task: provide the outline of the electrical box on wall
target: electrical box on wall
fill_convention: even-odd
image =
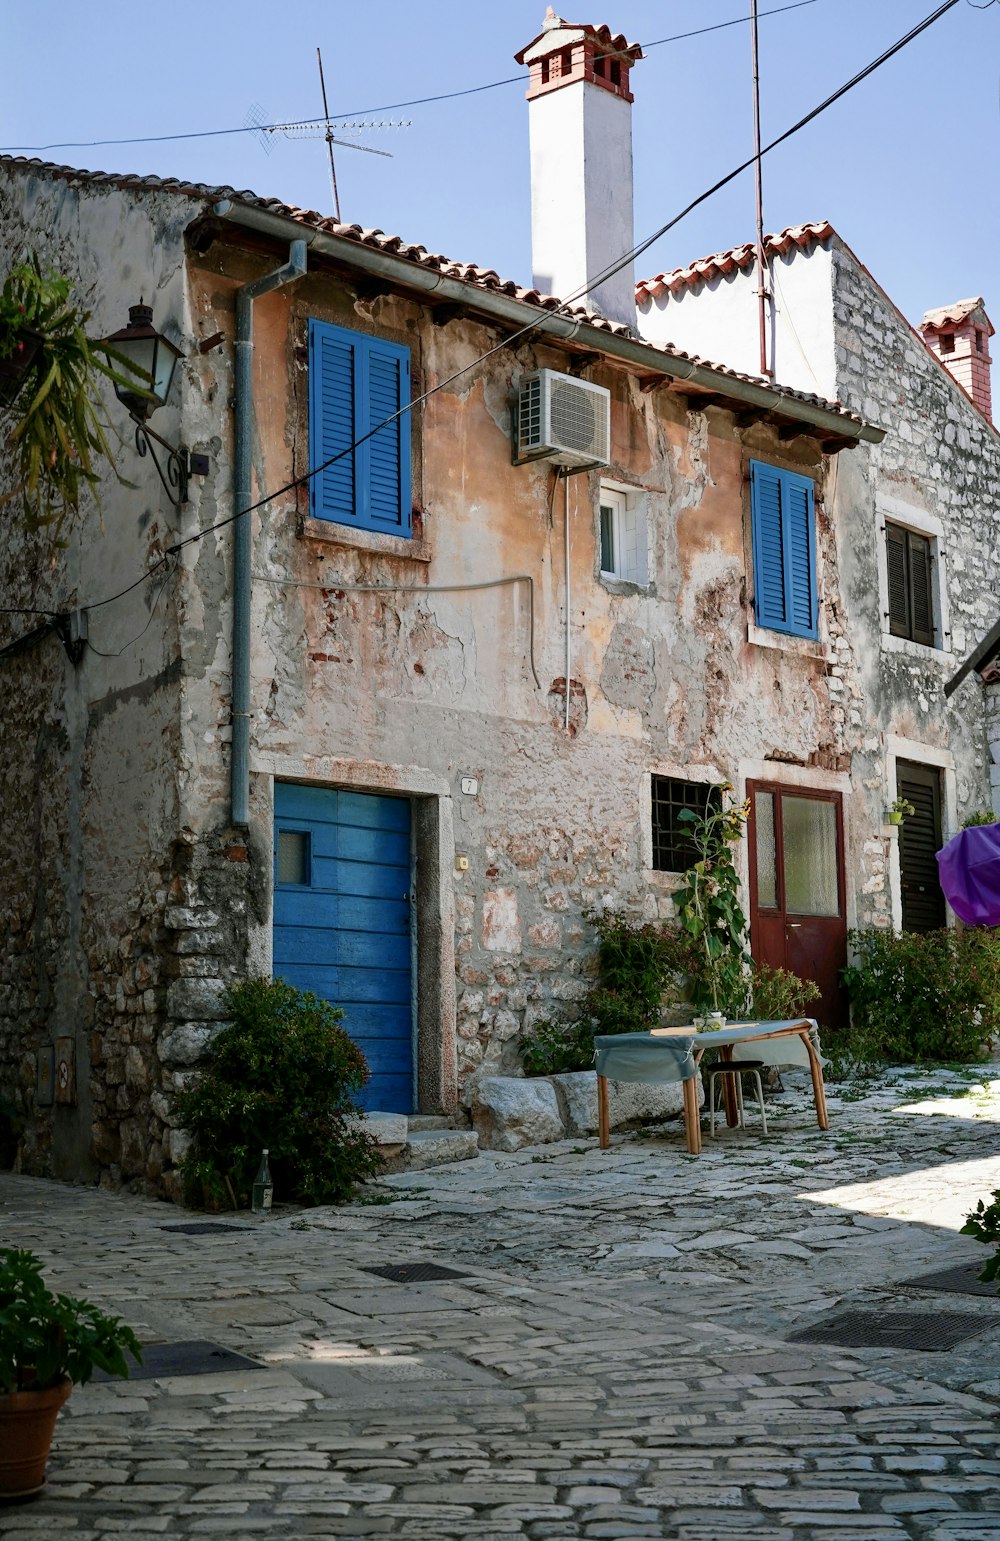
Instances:
[[[515,418],[514,463],[545,459],[568,470],[583,470],[608,464],[610,459],[610,391],[603,387],[550,369],[541,369],[525,377],[520,383]]]
[[[62,1105],[76,1105],[76,1095],[75,1039],[71,1037],[59,1037],[55,1044],[55,1103]]]

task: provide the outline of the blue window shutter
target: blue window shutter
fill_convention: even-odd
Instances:
[[[751,463],[751,508],[756,622],[760,627],[806,637],[816,638],[818,603],[816,575],[813,485],[811,479],[755,461]]]
[[[398,534],[409,534],[411,519],[409,415],[407,411],[372,436],[362,448],[367,457],[368,519],[370,528]],[[392,416],[410,400],[409,355],[406,349],[375,339],[367,339],[367,383],[368,389],[366,429],[372,429]]]
[[[410,442],[408,412],[368,438],[367,434],[410,402],[409,349],[312,319],[309,326],[309,363],[310,468],[326,467],[311,478],[310,500],[313,517],[407,537],[411,534]]]

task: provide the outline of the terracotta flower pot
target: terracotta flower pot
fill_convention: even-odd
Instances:
[[[44,1483],[46,1467],[58,1412],[71,1393],[72,1383],[67,1376],[53,1386],[42,1390],[29,1390],[0,1395],[0,1501],[24,1498],[40,1490]]]

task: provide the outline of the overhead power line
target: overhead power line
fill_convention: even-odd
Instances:
[[[114,602],[138,588],[184,548],[252,513],[303,485],[349,454],[383,429],[495,355],[544,325],[547,320],[576,303],[592,289],[612,276],[644,252],[697,206],[753,164],[755,157],[751,157],[693,200],[676,216],[561,302],[558,308],[547,311],[408,403],[333,456],[263,496],[244,510],[237,511],[166,548],[156,562],[125,588],[81,608],[93,610]],[[960,0],[946,0],[939,7],[782,134],[761,149],[762,156],[790,138],[874,72],[958,4]]]
[[[7,147],[3,153],[10,153],[14,150],[35,154],[60,149],[76,149],[139,144],[176,142],[182,140],[229,136],[250,133],[265,133],[282,130],[286,125],[261,123],[211,130],[178,132],[164,135],[78,141],[53,142],[45,145]],[[478,94],[513,84],[523,83],[526,75],[520,74],[473,87],[405,101],[330,115],[329,121],[324,117],[298,119],[296,126],[305,127],[365,116],[373,113],[433,104]],[[743,16],[709,26],[659,39],[640,45],[645,50],[711,33],[747,23],[750,18]],[[779,14],[814,4],[817,0],[795,0],[789,4],[758,13],[760,18]]]

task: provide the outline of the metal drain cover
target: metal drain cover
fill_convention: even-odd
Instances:
[[[941,1291],[986,1297],[1000,1301],[1000,1279],[985,1283],[978,1278],[986,1260],[977,1261],[934,1272],[901,1281],[902,1287]]]
[[[883,1312],[868,1310],[849,1310],[831,1319],[803,1328],[789,1336],[789,1341],[808,1343],[826,1343],[848,1348],[889,1348],[925,1352],[946,1351],[966,1339],[1000,1324],[971,1313]]]
[[[143,1358],[140,1366],[128,1353],[129,1380],[146,1380],[177,1376],[192,1376],[216,1374],[242,1370],[259,1370],[265,1367],[250,1358],[206,1340],[195,1340],[184,1342],[151,1344],[143,1347]],[[93,1377],[94,1382],[118,1379],[98,1369]]]
[[[365,1267],[361,1271],[375,1275],[394,1282],[421,1282],[434,1280],[464,1278],[469,1277],[468,1273],[432,1263],[414,1263],[371,1267]]]
[[[170,1233],[197,1235],[224,1233],[248,1233],[253,1227],[216,1221],[200,1221],[166,1225],[160,1228]]]

